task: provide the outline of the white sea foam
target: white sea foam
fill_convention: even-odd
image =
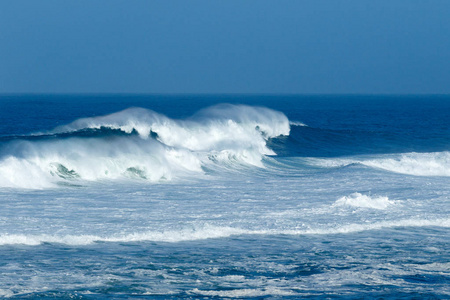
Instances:
[[[72,245],[87,245],[96,242],[141,242],[145,241],[174,242],[200,240],[212,238],[221,238],[248,233],[252,233],[253,231],[229,227],[203,226],[198,228],[189,228],[177,230],[159,231],[151,231],[121,235],[102,236],[86,234],[76,235],[52,235],[46,234],[36,235],[8,234],[0,235],[0,245],[16,244],[33,245],[38,245],[44,243],[58,243]]]
[[[283,113],[262,107],[254,107],[242,105],[218,105],[201,111],[188,120],[174,120],[150,110],[139,108],[132,108],[116,113],[105,116],[80,119],[70,124],[55,129],[52,133],[69,132],[85,129],[99,129],[103,127],[121,130],[130,134],[135,129],[143,139],[148,138],[151,132],[157,133],[159,141],[168,146],[179,147],[195,151],[206,150],[219,150],[228,149],[238,143],[241,147],[258,149],[263,154],[274,154],[265,145],[264,139],[289,134],[289,121]]]
[[[428,227],[432,226],[439,227],[443,227],[447,228],[450,227],[450,219],[437,219],[433,220],[423,219],[406,219],[394,221],[386,221],[360,224],[358,223],[342,225],[338,225],[333,227],[313,228],[305,230],[287,230],[283,233],[288,234],[298,235],[307,234],[343,234],[373,230],[378,230],[386,228],[407,227]]]
[[[13,156],[10,156],[0,161],[0,187],[7,187],[35,188],[48,188],[54,186],[50,172],[43,172],[39,165],[38,165],[31,160],[17,158]]]
[[[320,167],[331,168],[348,166],[354,164],[359,164],[396,173],[418,176],[450,176],[450,152],[445,151],[443,152],[421,153],[410,153],[383,155],[368,157],[364,156],[358,157],[352,157],[341,159],[323,159],[311,158],[305,159],[307,163]]]
[[[309,126],[305,124],[305,123],[297,121],[291,121],[288,123],[292,126],[307,127]]]
[[[190,151],[184,149],[166,148],[152,140],[145,141],[134,138],[121,137],[113,139],[80,139],[76,138],[63,140],[34,143],[25,143],[20,147],[22,152],[16,156],[11,155],[0,161],[0,186],[5,187],[38,188],[45,188],[54,186],[58,181],[67,180],[73,182],[79,180],[85,180],[92,181],[105,179],[130,178],[139,178],[151,181],[157,181],[163,179],[172,179],[174,172],[201,172],[201,164],[200,159]]]
[[[126,234],[114,234],[107,236],[87,234],[71,235],[63,235],[41,234],[34,235],[16,234],[0,234],[0,245],[11,245],[20,244],[33,246],[45,243],[57,243],[77,246],[86,245],[98,242],[119,242],[123,243],[134,242],[145,242],[149,241],[158,242],[174,242],[191,241],[218,238],[226,238],[231,236],[248,235],[316,235],[344,234],[389,228],[404,227],[431,227],[429,226],[450,228],[450,218],[430,220],[426,219],[406,219],[395,221],[386,221],[370,223],[356,223],[339,225],[333,224],[308,229],[249,229],[224,226],[209,225],[205,224],[201,226],[186,228],[178,230],[154,231],[148,231]]]
[[[437,152],[433,153],[407,153],[397,157],[366,160],[362,162],[363,164],[371,167],[378,168],[398,173],[419,176],[450,176],[450,152]]]
[[[290,290],[277,288],[273,287],[268,287],[262,289],[258,288],[254,289],[243,289],[221,290],[200,290],[196,288],[191,291],[192,293],[201,295],[206,296],[220,297],[231,298],[239,298],[246,297],[244,298],[253,297],[276,296],[293,296],[298,294]]]
[[[388,197],[380,196],[370,196],[361,194],[356,192],[350,195],[339,198],[332,206],[345,206],[365,208],[381,209],[385,209],[391,205],[395,204],[395,201],[389,200]]]
[[[0,297],[6,297],[8,298],[13,296],[14,294],[11,290],[1,289],[0,290]]]
[[[128,177],[144,179],[150,181],[168,180],[186,173],[202,173],[202,167],[212,163],[224,163],[235,162],[262,167],[262,157],[276,154],[266,146],[266,139],[281,135],[288,135],[290,130],[288,119],[282,113],[261,107],[226,105],[220,105],[203,110],[188,120],[174,120],[150,110],[139,108],[133,108],[105,116],[80,119],[70,124],[55,129],[52,134],[71,133],[79,131],[106,128],[120,130],[130,134],[136,131],[139,135],[80,138],[75,137],[27,142],[11,142],[10,150],[0,160],[0,187],[39,188],[53,187],[59,181],[65,181],[114,179]],[[149,138],[152,133],[156,135],[156,139]]]

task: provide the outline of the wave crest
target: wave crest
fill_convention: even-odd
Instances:
[[[379,210],[385,209],[395,203],[394,201],[388,199],[388,197],[379,196],[377,197],[373,197],[356,192],[350,195],[339,198],[332,206],[346,206],[364,208],[381,209]]]
[[[399,157],[376,159],[364,161],[363,164],[371,167],[378,168],[398,173],[419,176],[450,176],[450,152],[436,152],[434,153],[409,153],[403,154]]]
[[[341,159],[328,159],[310,158],[306,159],[307,163],[315,166],[327,168],[341,168],[357,164],[367,166],[373,168],[380,169],[396,173],[418,176],[442,176],[446,177],[450,176],[450,152],[445,151],[443,152],[419,153],[407,153],[391,155],[381,155],[377,157],[352,157]]]
[[[5,187],[36,188],[45,188],[54,186],[59,181],[115,179],[120,178],[137,178],[151,181],[168,180],[183,174],[202,173],[203,167],[213,164],[247,164],[262,167],[262,160],[265,155],[276,155],[266,144],[268,139],[281,135],[288,135],[290,130],[289,121],[283,113],[266,108],[241,105],[227,105],[223,104],[205,109],[185,120],[175,120],[145,108],[131,108],[105,116],[79,119],[43,135],[41,140],[35,138],[30,141],[16,141],[8,143],[8,149],[0,160],[0,186]],[[121,131],[126,134],[116,134]]]
[[[46,243],[55,243],[79,246],[101,242],[116,243],[143,242],[168,242],[172,243],[219,238],[227,238],[232,236],[253,235],[328,235],[345,234],[368,231],[381,230],[390,228],[407,227],[431,227],[450,228],[450,219],[446,218],[429,220],[425,219],[412,218],[408,219],[375,222],[371,223],[354,223],[339,225],[332,223],[312,228],[299,229],[295,228],[289,229],[275,229],[263,228],[255,229],[205,224],[172,230],[153,230],[124,234],[99,235],[93,234],[71,234],[67,235],[49,234],[33,234],[29,235],[19,234],[0,234],[0,245],[13,245],[22,244],[31,246]]]

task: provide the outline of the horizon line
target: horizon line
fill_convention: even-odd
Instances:
[[[7,96],[450,96],[450,93],[151,93],[129,92],[122,92],[118,93],[110,92],[76,92],[70,93],[48,92],[27,92],[23,93],[19,92],[13,92],[11,93],[0,93],[0,97]]]

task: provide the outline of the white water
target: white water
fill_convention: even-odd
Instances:
[[[292,126],[307,127],[309,126],[304,123],[299,121],[291,121],[288,123]]]
[[[197,151],[206,150],[218,150],[232,148],[238,143],[245,148],[256,148],[263,154],[273,154],[265,145],[265,139],[276,136],[289,134],[289,121],[283,113],[266,108],[241,105],[218,105],[203,110],[187,120],[174,120],[153,111],[141,108],[131,108],[120,112],[105,116],[90,118],[80,119],[70,124],[55,129],[52,133],[71,132],[88,128],[95,129],[106,128],[119,129],[130,134],[135,129],[143,139],[148,138],[151,132],[157,133],[159,140],[165,145]]]
[[[202,167],[207,167],[212,164],[227,165],[231,163],[244,164],[262,167],[262,160],[265,155],[276,155],[265,145],[268,138],[289,134],[289,123],[284,114],[266,108],[245,106],[219,105],[204,110],[187,120],[175,120],[149,110],[140,108],[133,108],[109,115],[92,118],[80,119],[68,125],[61,126],[50,133],[54,134],[69,133],[90,129],[102,130],[103,128],[116,129],[130,134],[136,131],[140,138],[132,135],[116,137],[62,138],[29,142],[11,142],[6,153],[0,159],[0,187],[39,188],[55,187],[56,183],[62,181],[76,182],[82,180],[92,181],[131,178],[143,179],[152,182],[203,173]],[[156,140],[150,137],[151,133],[157,134]]]
[[[406,153],[398,157],[377,159],[367,160],[362,163],[371,167],[378,168],[398,173],[419,176],[450,176],[450,152],[436,152],[434,153]]]
[[[402,227],[437,227],[450,228],[450,218],[430,220],[424,219],[411,218],[394,221],[382,221],[369,224],[359,224],[359,223],[340,225],[332,225],[306,229],[261,229],[257,230],[218,226],[205,224],[201,226],[185,228],[180,230],[146,231],[123,235],[119,234],[115,234],[110,236],[90,235],[86,234],[76,235],[39,234],[35,235],[15,234],[4,234],[0,235],[0,245],[13,245],[17,244],[30,245],[38,245],[44,243],[57,243],[69,245],[88,245],[97,242],[146,242],[150,241],[157,242],[178,242],[220,238],[243,235],[327,235],[344,234],[374,230]]]
[[[354,164],[361,164],[370,167],[396,173],[418,176],[450,176],[450,152],[445,151],[443,152],[421,153],[386,154],[375,156],[367,156],[342,158],[326,158],[322,159],[314,158],[310,158],[306,159],[306,162],[312,165],[321,167],[330,168],[342,167]]]
[[[373,197],[359,193],[353,193],[353,194],[339,198],[334,204],[334,206],[345,206],[365,208],[381,209],[385,209],[390,206],[395,204],[395,201],[389,200],[388,197],[379,196]]]

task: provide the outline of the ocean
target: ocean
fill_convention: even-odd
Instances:
[[[0,97],[0,298],[23,299],[236,299],[450,299],[450,96],[267,95],[4,95]]]

